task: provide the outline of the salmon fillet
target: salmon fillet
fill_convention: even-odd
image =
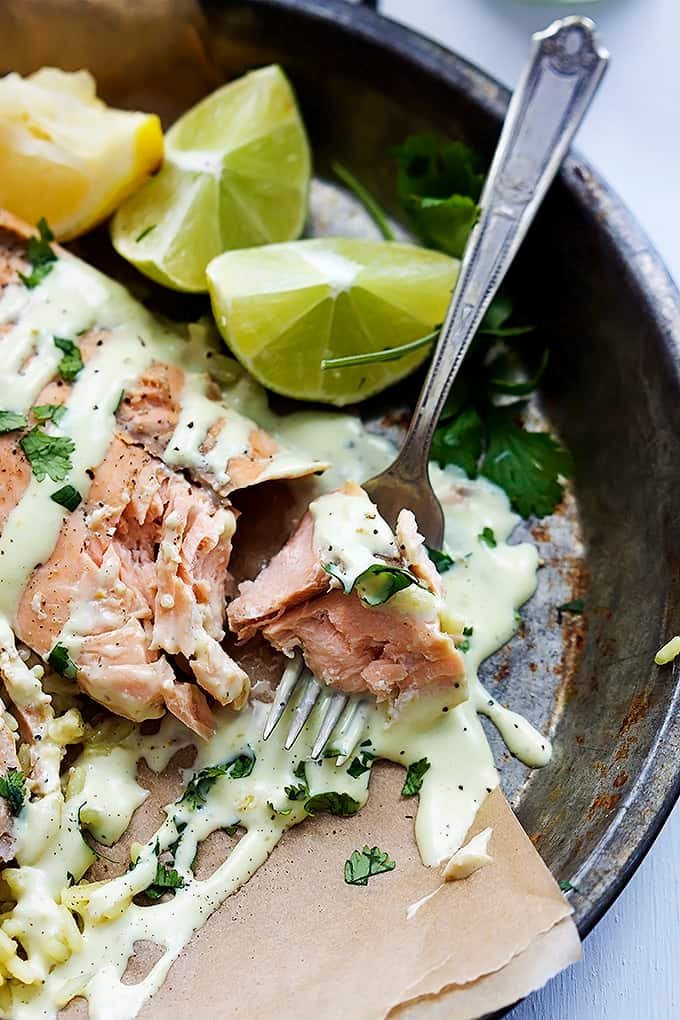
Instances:
[[[229,626],[244,642],[260,631],[275,648],[289,654],[296,648],[302,649],[305,662],[318,679],[348,694],[370,692],[379,700],[397,697],[404,692],[437,687],[451,687],[456,702],[464,697],[462,656],[456,649],[454,637],[441,630],[437,612],[406,612],[389,603],[367,607],[356,594],[340,591],[325,568],[314,545],[314,523],[311,513],[306,514],[289,540],[254,580],[241,582],[238,597],[231,602],[228,611]],[[441,594],[441,582],[424,550],[412,513],[403,510],[396,528],[397,547],[402,555],[401,564],[422,578],[432,596]],[[357,486],[348,485],[344,491],[349,498],[355,495]]]
[[[319,470],[320,463],[291,455],[271,436],[221,403],[219,387],[206,375],[198,380],[206,392],[201,406],[210,423],[201,446],[207,461],[190,467],[168,463],[167,447],[181,422],[184,392],[199,376],[172,360],[152,361],[119,401],[110,444],[103,460],[87,471],[90,483],[79,506],[65,515],[51,555],[33,569],[9,623],[20,640],[45,660],[57,644],[66,642],[77,669],[77,683],[90,697],[117,714],[136,721],[158,718],[168,709],[204,739],[215,732],[210,700],[239,709],[249,697],[249,678],[221,646],[225,631],[225,603],[234,586],[227,569],[238,515],[226,496],[235,489],[255,484],[262,478],[297,477]],[[18,657],[11,632],[0,629],[0,672],[26,740],[39,742],[52,717],[49,698]],[[25,430],[0,434],[0,535],[32,481],[32,468],[20,445]],[[34,231],[0,211],[0,289],[19,282],[19,273],[30,273],[25,244]],[[76,338],[84,363],[116,339],[110,330],[95,326]],[[56,375],[44,385],[35,404],[68,404],[74,385]],[[0,359],[12,355],[13,328],[22,325],[21,317],[0,326]],[[222,465],[209,451],[231,449],[226,424],[246,440]],[[0,770],[10,762],[0,738]]]

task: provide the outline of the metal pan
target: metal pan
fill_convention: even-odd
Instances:
[[[558,514],[545,521],[523,526],[539,544],[546,563],[522,633],[488,665],[486,679],[498,696],[551,732],[555,749],[553,764],[530,775],[497,747],[505,788],[528,832],[557,878],[570,878],[581,892],[572,899],[581,935],[586,935],[620,892],[644,856],[680,792],[680,666],[655,668],[653,654],[668,636],[680,631],[680,524],[676,494],[680,489],[680,461],[675,450],[680,431],[680,298],[658,256],[628,212],[589,165],[574,154],[567,161],[525,245],[512,282],[522,306],[552,345],[551,366],[537,411],[557,429],[576,457],[573,490]],[[0,66],[26,71],[49,61],[71,69],[86,65],[96,74],[105,97],[120,103],[157,109],[170,119],[211,88],[255,65],[279,61],[293,78],[313,144],[317,173],[324,177],[334,157],[352,168],[396,215],[390,148],[413,131],[435,130],[466,141],[490,155],[509,96],[500,85],[464,60],[410,31],[343,0],[204,0],[160,0],[147,8],[104,0],[15,0],[0,15]],[[555,608],[577,589],[584,589],[587,609],[583,618],[559,617]],[[126,61],[126,32],[145,32],[146,58],[143,64]],[[50,20],[69,24],[69,44],[52,53]],[[348,229],[347,205],[333,203],[335,232]],[[121,59],[111,63],[101,39],[115,32]],[[24,3],[35,12],[34,31],[12,13]],[[388,397],[394,409],[415,392],[413,383]],[[131,22],[131,6],[139,19],[148,8],[150,20],[143,29]]]

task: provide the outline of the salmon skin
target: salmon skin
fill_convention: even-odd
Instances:
[[[365,605],[354,590],[347,593],[339,588],[314,541],[315,525],[311,511],[306,514],[289,540],[254,580],[241,582],[238,596],[228,605],[229,626],[243,642],[260,631],[274,647],[288,654],[300,647],[307,665],[319,680],[349,694],[368,692],[381,701],[432,688],[450,689],[452,705],[465,699],[464,662],[455,644],[463,635],[444,632],[440,623],[441,581],[424,549],[412,512],[405,510],[400,514],[392,546],[395,553],[379,562],[406,570],[421,582],[380,605]],[[350,482],[338,495],[335,513],[342,513],[342,500],[356,500],[360,489]],[[377,509],[362,492],[361,497],[372,510],[365,515],[376,524]]]
[[[239,708],[248,700],[249,678],[224,650],[225,602],[233,587],[228,568],[238,513],[228,501],[230,492],[272,478],[293,478],[316,472],[323,465],[283,448],[275,438],[222,403],[220,390],[202,362],[199,371],[173,353],[187,344],[170,336],[165,361],[162,327],[154,341],[154,357],[147,357],[111,412],[108,446],[102,459],[87,469],[87,483],[78,507],[65,513],[49,555],[34,565],[8,618],[16,636],[45,661],[60,643],[68,649],[81,690],[114,713],[136,721],[158,718],[168,709],[201,737],[208,738],[216,728],[210,701]],[[151,317],[118,286],[53,245],[57,263],[91,275],[92,287],[123,296],[124,321],[95,322],[75,337],[85,367],[81,374],[54,372],[30,404],[72,406],[71,400],[97,358],[120,342],[121,330],[134,334],[148,327]],[[43,300],[43,314],[57,268],[32,290],[23,291],[20,274],[31,274],[26,245],[34,232],[6,213],[0,213],[0,283],[3,295],[16,300],[19,311],[0,325],[0,371],[16,353],[16,344],[26,335],[20,302]],[[27,426],[0,435],[0,539],[22,513],[23,499],[37,483],[21,442],[38,421],[26,407]],[[38,690],[17,713],[25,721],[21,736],[38,742],[49,715],[49,698]],[[37,346],[18,369],[20,381],[40,366]],[[204,430],[183,460],[180,433],[200,429]],[[61,294],[54,288],[54,336],[60,333]],[[4,642],[5,660],[21,667],[10,636]],[[11,677],[0,650],[0,671],[11,697]],[[40,428],[53,436],[61,433],[57,418]],[[188,421],[188,401],[200,411],[201,421]],[[0,748],[14,744],[0,733]],[[23,690],[32,687],[23,674]],[[2,754],[8,768],[11,754]]]

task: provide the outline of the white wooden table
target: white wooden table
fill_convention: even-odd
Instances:
[[[452,48],[512,87],[527,51],[528,36],[560,14],[579,12],[592,16],[598,24],[602,40],[612,53],[611,67],[591,112],[575,143],[613,185],[650,235],[677,281],[680,277],[680,0],[599,0],[595,2],[553,5],[506,0],[382,0],[382,11]],[[675,1020],[680,1017],[680,965],[677,958],[680,939],[680,805],[627,889],[586,942],[584,962],[554,980],[549,986],[513,1011],[511,1020]]]

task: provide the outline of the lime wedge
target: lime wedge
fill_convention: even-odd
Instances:
[[[160,171],[121,206],[112,223],[112,240],[119,253],[152,279],[177,290],[206,291],[205,269],[209,261],[226,250],[289,240],[300,235],[305,220],[310,172],[310,151],[291,85],[278,66],[269,66],[248,74],[213,93],[181,117],[165,137],[165,163]]]
[[[369,397],[411,373],[428,355],[428,348],[417,350],[399,360],[323,371],[321,360],[392,347],[420,338],[443,320],[458,271],[458,260],[409,244],[341,238],[320,238],[226,253],[211,262],[206,273],[217,326],[234,354],[258,381],[275,392],[303,400],[322,401],[340,406]]]

